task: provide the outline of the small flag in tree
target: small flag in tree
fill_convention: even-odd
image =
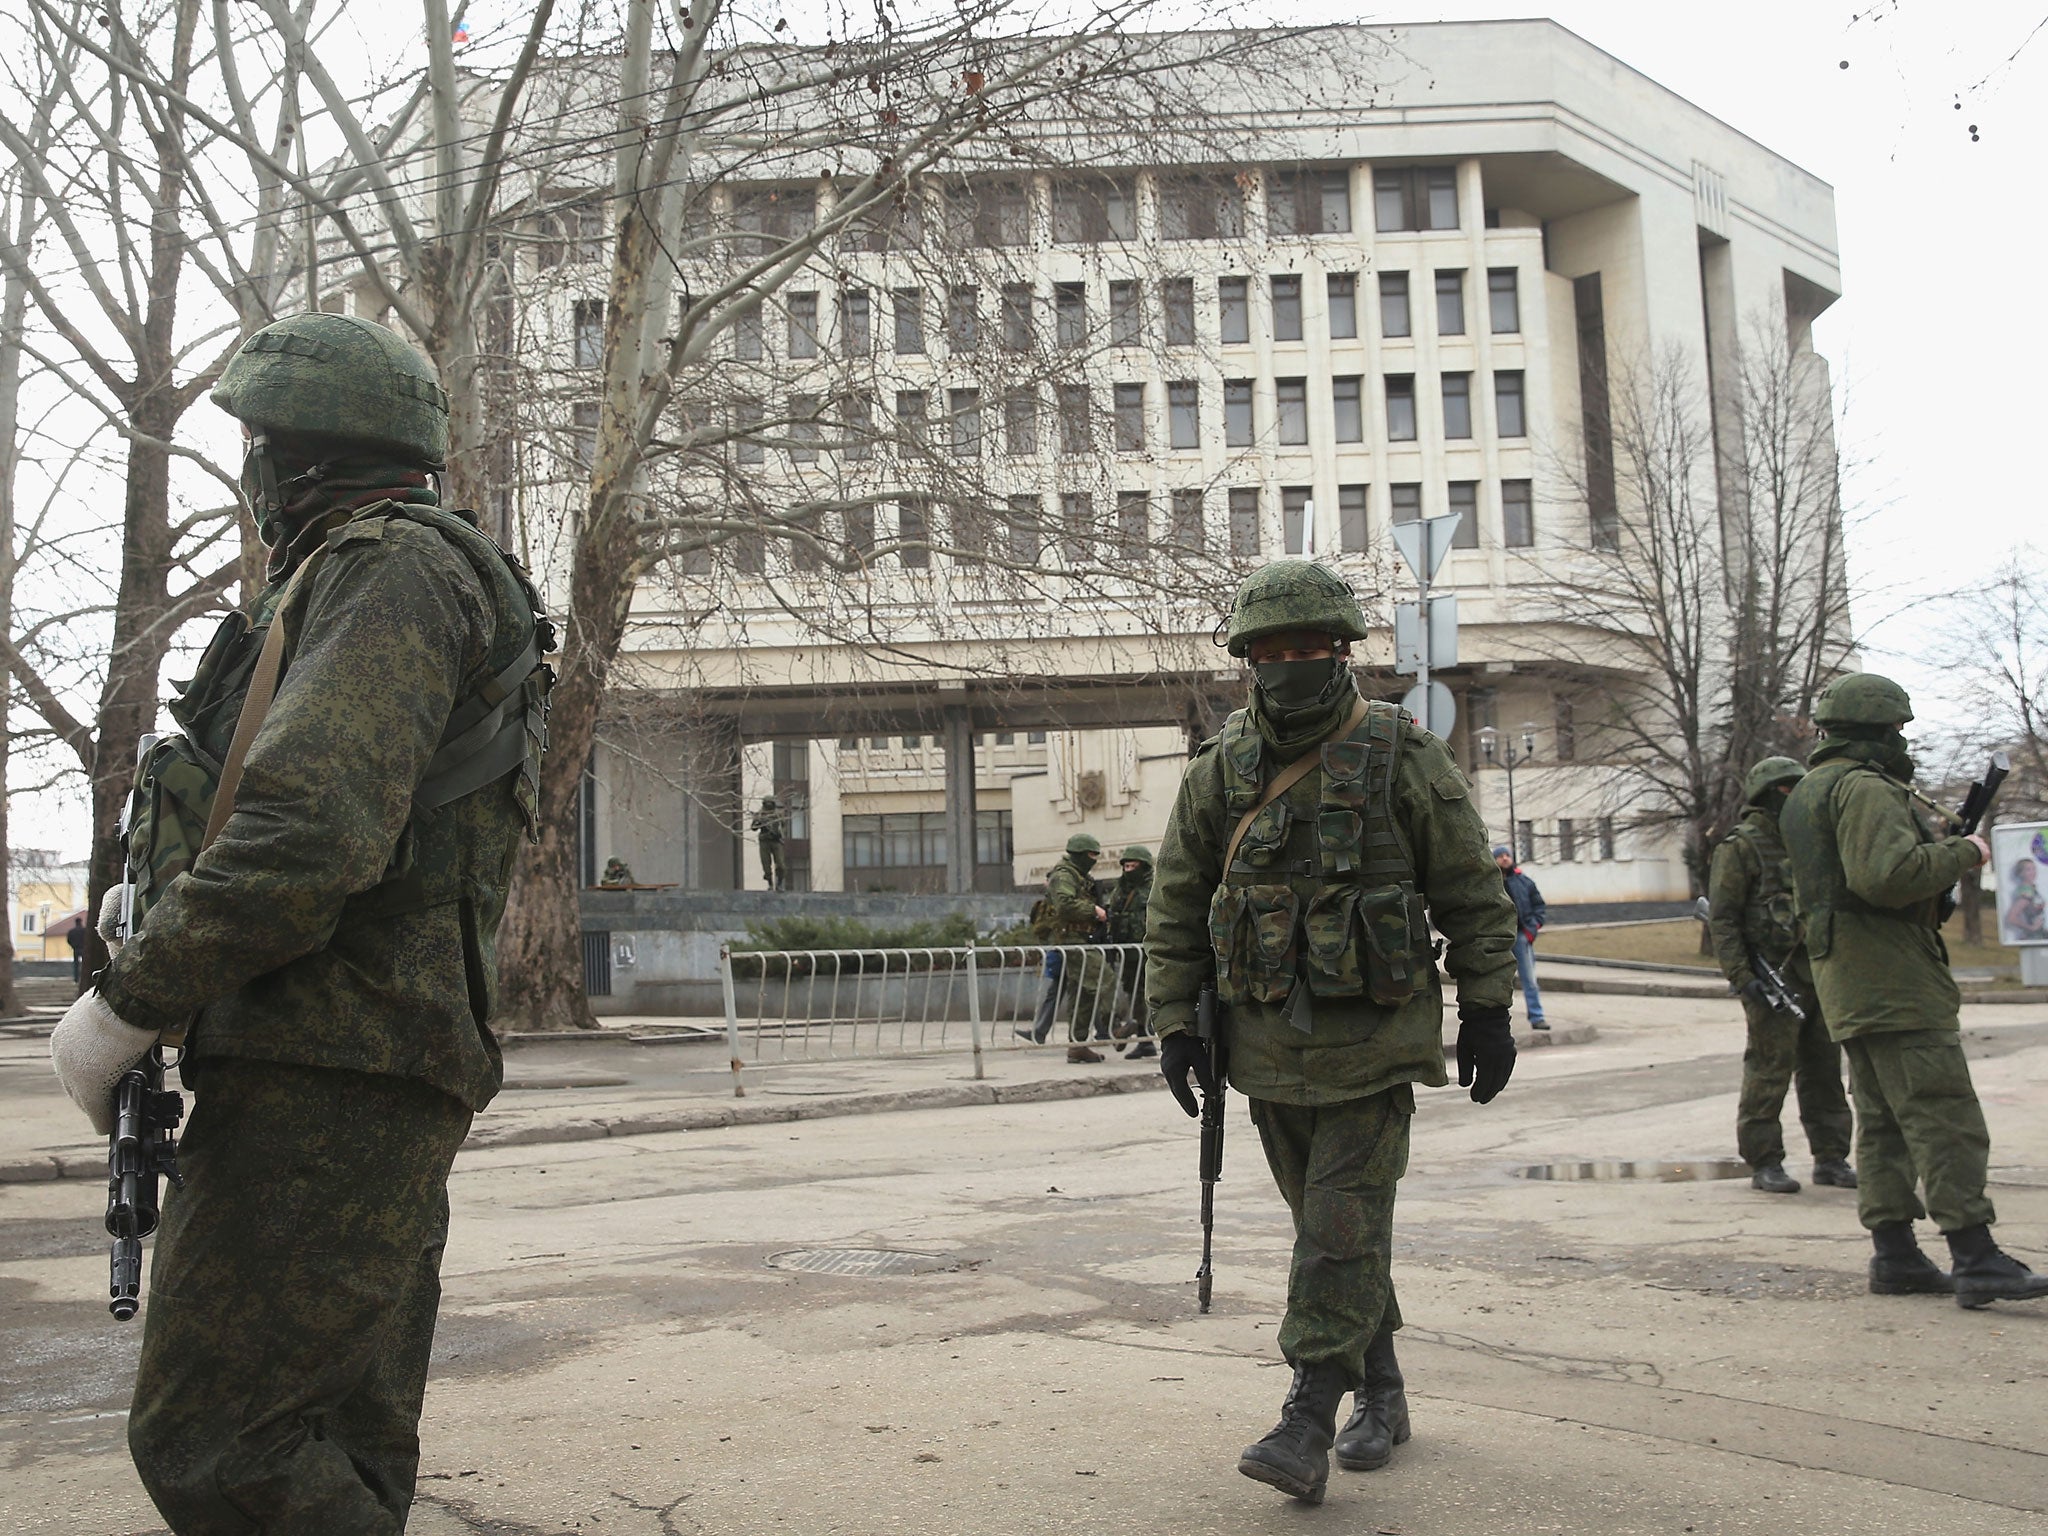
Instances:
[[[470,40],[468,30],[465,23],[459,21],[454,24],[452,35],[452,41],[456,46],[465,44]]]

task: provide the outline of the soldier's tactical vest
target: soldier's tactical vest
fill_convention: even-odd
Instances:
[[[1249,826],[1211,902],[1210,925],[1219,996],[1225,1003],[1282,1003],[1300,976],[1318,998],[1366,998],[1379,1007],[1396,1007],[1414,995],[1432,955],[1409,848],[1392,812],[1402,736],[1402,713],[1392,705],[1373,700],[1365,719],[1349,738],[1321,746],[1321,788],[1314,820],[1296,816],[1286,793],[1262,809]],[[1219,738],[1218,749],[1232,828],[1264,794],[1264,745],[1246,710],[1233,713]]]
[[[403,518],[436,530],[466,557],[487,593],[494,621],[485,682],[458,702],[413,799],[413,811],[381,884],[348,899],[341,920],[421,908],[462,895],[464,882],[510,874],[467,870],[458,851],[441,849],[421,859],[436,811],[516,773],[512,791],[530,839],[537,837],[539,773],[553,673],[541,658],[554,649],[554,635],[531,581],[515,561],[465,518],[439,508],[380,501],[360,510],[331,530],[320,554],[354,538],[375,537],[381,520]],[[131,929],[199,853],[228,747],[268,626],[297,616],[274,611],[290,589],[282,583],[269,592],[254,619],[242,610],[227,615],[204,650],[193,676],[166,708],[183,733],[145,739],[125,817],[128,864],[135,887]]]
[[[1119,880],[1112,889],[1107,902],[1109,937],[1112,942],[1123,943],[1142,942],[1145,936],[1146,912],[1153,881],[1149,876],[1133,881]]]
[[[1878,917],[1915,926],[1940,928],[1939,897],[1897,908],[1879,907],[1858,896],[1848,885],[1839,847],[1833,789],[1842,779],[1853,773],[1870,773],[1896,784],[1875,765],[1841,757],[1811,768],[1780,813],[1780,831],[1790,856],[1798,914],[1803,921],[1807,952],[1818,961],[1832,949],[1834,915],[1845,912]],[[1911,816],[1919,842],[1934,841],[1918,816]]]
[[[1789,859],[1778,836],[1762,820],[1763,813],[1751,810],[1726,836],[1725,843],[1738,845],[1737,856],[1746,858],[1757,874],[1740,920],[1744,940],[1776,965],[1783,965],[1798,947],[1803,936],[1792,887]]]

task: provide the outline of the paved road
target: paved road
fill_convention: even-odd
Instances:
[[[1601,1027],[1596,1044],[1530,1054],[1508,1095],[1482,1111],[1451,1091],[1425,1095],[1401,1206],[1399,1266],[1417,1436],[1381,1474],[1340,1475],[1323,1510],[1309,1512],[1234,1474],[1235,1452],[1269,1425],[1286,1380],[1272,1343],[1288,1251],[1285,1220],[1241,1113],[1234,1119],[1219,1228],[1217,1312],[1192,1315],[1194,1129],[1156,1092],[465,1152],[454,1183],[456,1214],[414,1533],[680,1532],[1380,1532],[1821,1533],[2048,1530],[2048,1303],[1965,1314],[1940,1298],[1870,1298],[1850,1193],[1763,1197],[1740,1182],[1529,1182],[1514,1169],[1583,1159],[1708,1160],[1726,1155],[1740,1064],[1732,1010],[1679,999],[1584,999],[1573,1010]],[[87,1536],[158,1531],[120,1444],[135,1334],[105,1321],[95,1187],[70,1180],[0,1188],[0,1530]],[[1993,1125],[2001,1230],[2014,1247],[2048,1261],[2048,1008],[1971,1009],[1974,1065]],[[802,1247],[874,1247],[930,1254],[928,1272],[875,1277],[771,1268],[774,1256]]]

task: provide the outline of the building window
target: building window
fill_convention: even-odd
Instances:
[[[1276,342],[1299,341],[1303,339],[1302,307],[1302,284],[1299,275],[1275,275],[1271,280],[1271,299],[1273,311],[1273,335]]]
[[[1577,858],[1577,834],[1574,820],[1570,818],[1560,818],[1557,823],[1558,856],[1559,862],[1575,862]]]
[[[1243,235],[1243,194],[1235,176],[1163,178],[1159,190],[1160,235],[1165,240],[1234,239]]]
[[[1033,495],[1008,497],[1006,539],[1010,559],[1021,565],[1033,565],[1038,561],[1043,547],[1043,506],[1040,497]]]
[[[1145,447],[1144,386],[1140,383],[1116,385],[1114,389],[1114,441],[1117,452],[1140,452]]]
[[[948,350],[954,353],[973,353],[979,346],[978,288],[972,286],[950,287],[947,296],[946,331]]]
[[[765,462],[765,450],[760,436],[765,412],[759,402],[743,401],[734,405],[735,451],[736,462],[743,465],[757,465]]]
[[[1453,549],[1475,549],[1480,546],[1478,500],[1478,483],[1471,481],[1452,481],[1448,487],[1448,510],[1460,516],[1453,537]]]
[[[1162,298],[1165,344],[1169,346],[1191,346],[1196,344],[1195,304],[1192,278],[1165,279],[1162,284]]]
[[[975,813],[975,862],[980,865],[1008,868],[1014,864],[1014,841],[1013,812],[1008,809],[977,809]],[[1011,733],[1000,733],[996,738],[999,744],[1008,745],[1012,739]]]
[[[33,934],[38,931],[37,927],[39,914],[34,912],[25,911],[21,912],[21,931],[26,934]]]
[[[923,243],[922,196],[913,184],[902,187],[894,197],[865,211],[851,228],[853,242],[857,248],[872,252],[916,250]]]
[[[1067,493],[1060,496],[1062,533],[1061,546],[1062,557],[1070,568],[1083,566],[1093,559],[1093,513],[1092,496],[1086,493]]]
[[[605,305],[604,300],[575,300],[572,307],[574,367],[595,368],[602,366],[604,349]]]
[[[1082,347],[1086,339],[1086,288],[1083,282],[1062,282],[1054,284],[1055,304],[1055,339],[1058,347],[1071,350]]]
[[[1101,243],[1108,240],[1134,240],[1137,232],[1135,186],[1129,181],[1088,178],[1055,181],[1052,191],[1053,240],[1057,243]]]
[[[1206,546],[1204,493],[1198,489],[1176,489],[1170,494],[1167,542],[1177,548],[1198,552]]]
[[[874,438],[873,399],[864,393],[846,397],[842,403],[846,439],[842,452],[845,459],[853,461],[864,461],[872,458]]]
[[[1085,385],[1059,385],[1056,390],[1060,453],[1071,456],[1084,455],[1092,450],[1091,409],[1090,388]]]
[[[1498,435],[1504,438],[1519,438],[1526,435],[1524,404],[1524,373],[1519,370],[1504,370],[1495,373],[1496,426]]]
[[[1611,816],[1600,816],[1596,822],[1597,856],[1601,861],[1613,861],[1616,857],[1616,846],[1614,821]]]
[[[1340,443],[1355,443],[1363,441],[1362,377],[1358,376],[1339,376],[1332,379],[1333,414],[1335,440]]]
[[[1512,548],[1534,547],[1532,496],[1532,482],[1526,479],[1511,479],[1502,481],[1503,545]]]
[[[1512,268],[1488,270],[1488,284],[1490,328],[1494,334],[1511,334],[1520,332],[1517,272]]]
[[[841,515],[844,542],[849,552],[866,564],[875,551],[875,512],[871,505],[845,507]],[[879,749],[886,746],[886,738],[875,738],[871,744]]]
[[[845,815],[842,819],[843,862],[847,869],[942,869],[947,863],[946,815],[945,811]]]
[[[1350,184],[1349,171],[1342,169],[1270,173],[1268,180],[1269,233],[1277,237],[1346,232],[1351,231]]]
[[[1515,830],[1515,839],[1516,845],[1515,858],[1518,863],[1534,862],[1535,856],[1534,848],[1535,840],[1532,820],[1517,820]]]
[[[1283,517],[1283,537],[1285,553],[1291,555],[1305,554],[1307,527],[1312,498],[1312,487],[1283,487],[1281,492]]]
[[[1248,286],[1248,279],[1241,277],[1223,277],[1218,280],[1219,310],[1219,340],[1226,344],[1242,344],[1250,341]]]
[[[870,294],[865,290],[853,289],[842,292],[839,309],[842,348],[847,357],[865,357],[872,353],[872,308]]]
[[[1256,556],[1260,550],[1259,494],[1257,488],[1232,488],[1228,494],[1230,554],[1238,556]]]
[[[1437,320],[1437,333],[1442,336],[1463,335],[1465,331],[1464,285],[1465,275],[1464,270],[1441,270],[1434,274]]]
[[[733,227],[741,234],[734,244],[744,257],[766,256],[787,242],[800,237],[814,227],[816,216],[816,193],[810,186],[788,187],[756,187],[735,190],[731,195]]]
[[[1421,516],[1421,487],[1419,483],[1398,483],[1390,486],[1390,501],[1391,521],[1396,524],[1417,521]]]
[[[579,401],[572,404],[571,455],[577,466],[587,469],[595,463],[598,434],[601,415],[599,401]]]
[[[1386,376],[1388,438],[1392,441],[1413,441],[1416,437],[1416,421],[1414,377],[1411,373]]]
[[[1116,281],[1109,284],[1110,324],[1110,344],[1114,347],[1136,347],[1143,343],[1140,286],[1136,281]]]
[[[1469,372],[1452,372],[1441,375],[1441,386],[1445,437],[1454,440],[1472,438],[1472,420],[1470,390],[1471,376]]]
[[[1032,456],[1038,452],[1038,398],[1035,390],[1025,388],[1011,391],[1004,396],[1005,454],[1014,457]]]
[[[1562,763],[1576,761],[1576,739],[1573,700],[1561,695],[1554,700],[1555,760]]]
[[[1326,278],[1326,286],[1329,334],[1332,339],[1352,339],[1357,337],[1356,280],[1355,274],[1328,274]]]
[[[1127,555],[1134,557],[1143,552],[1150,542],[1150,502],[1148,493],[1141,491],[1118,491],[1116,503],[1117,535],[1119,544]]]
[[[1309,441],[1309,430],[1305,378],[1283,378],[1276,380],[1276,423],[1279,444],[1289,446],[1306,446]]]
[[[821,396],[807,394],[795,394],[790,397],[789,406],[790,421],[788,430],[791,443],[788,456],[795,463],[815,463],[819,456]]]
[[[1001,289],[1001,334],[1003,348],[1016,352],[1028,352],[1034,345],[1033,298],[1031,286],[1025,283],[1006,283]]]
[[[1375,224],[1380,232],[1457,229],[1459,224],[1455,169],[1451,167],[1409,167],[1377,169],[1374,173]]]
[[[931,562],[931,536],[929,503],[921,499],[907,499],[898,504],[899,563],[906,569],[927,569]],[[915,738],[906,741],[906,746],[916,746]]]
[[[1040,730],[1028,732],[1026,738],[1027,745],[1045,745],[1047,741],[1047,732]]]
[[[1199,448],[1199,385],[1192,381],[1175,381],[1167,385],[1169,419],[1170,445],[1174,450]]]
[[[814,291],[790,293],[787,306],[787,355],[793,359],[816,358],[819,354],[819,294]]]
[[[1250,447],[1254,443],[1253,385],[1251,380],[1225,380],[1223,387],[1226,447]]]
[[[948,398],[950,450],[955,458],[977,458],[982,450],[982,417],[979,391],[974,389],[953,389]]]
[[[1338,524],[1339,546],[1344,552],[1361,552],[1367,547],[1369,534],[1368,511],[1368,487],[1361,485],[1343,485],[1338,488]]]
[[[762,313],[759,304],[750,304],[736,314],[733,332],[734,357],[739,360],[760,360],[764,354],[764,330]]]
[[[1405,273],[1382,273],[1379,278],[1381,333],[1384,338],[1405,338],[1412,334],[1409,275]]]
[[[898,391],[895,395],[896,430],[899,447],[904,453],[920,455],[927,451],[929,439],[928,398],[924,391]]]
[[[972,207],[972,232],[975,244],[987,247],[1022,246],[1030,242],[1030,214],[1028,188],[1020,183],[1003,182],[958,189],[954,196],[965,199]],[[956,232],[960,220],[955,215]]]
[[[914,288],[893,290],[892,297],[894,328],[894,351],[901,355],[922,354],[926,351],[921,292]]]

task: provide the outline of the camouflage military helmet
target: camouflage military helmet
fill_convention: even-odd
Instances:
[[[1900,726],[1915,718],[1905,689],[1891,679],[1873,673],[1854,673],[1837,678],[1822,691],[1814,710],[1814,721],[1824,728],[1847,725]]]
[[[1121,853],[1119,862],[1137,862],[1151,866],[1155,861],[1152,851],[1147,846],[1134,844],[1127,847]]]
[[[1309,560],[1289,559],[1270,563],[1247,578],[1236,591],[1227,623],[1227,649],[1233,657],[1245,658],[1254,639],[1295,629],[1323,633],[1344,640],[1359,640],[1366,636],[1365,616],[1348,584],[1330,568]]]
[[[449,405],[429,363],[392,329],[360,317],[319,313],[292,316],[269,325],[251,336],[229,362],[211,395],[213,403],[252,427],[371,443],[435,469],[445,463],[449,442]]]
[[[1805,776],[1805,769],[1797,760],[1782,756],[1773,756],[1761,760],[1752,766],[1745,778],[1745,801],[1754,802],[1768,789],[1777,785],[1794,783]]]
[[[1099,839],[1089,833],[1076,833],[1067,840],[1065,851],[1070,854],[1081,854],[1100,855],[1102,848]]]

